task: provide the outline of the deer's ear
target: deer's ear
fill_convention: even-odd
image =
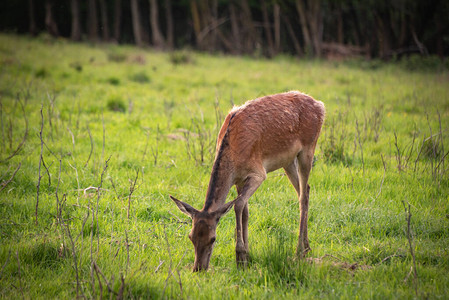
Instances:
[[[230,211],[230,210],[234,205],[237,199],[236,199],[227,203],[226,203],[217,210],[216,213],[219,217],[221,217]]]
[[[168,196],[174,201],[177,206],[181,211],[182,212],[187,215],[191,218],[193,219],[194,214],[195,214],[199,211],[197,210],[188,204],[181,201],[170,195]]]

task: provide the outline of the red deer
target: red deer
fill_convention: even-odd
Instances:
[[[198,210],[189,205],[170,196],[180,210],[194,220],[189,237],[195,248],[195,259],[193,271],[207,270],[216,237],[216,228],[220,218],[234,206],[236,217],[236,260],[238,266],[245,265],[248,259],[248,200],[266,178],[268,172],[283,168],[299,196],[300,210],[299,237],[296,253],[298,257],[302,257],[310,250],[307,231],[309,192],[308,178],[311,170],[314,153],[325,115],[324,104],[307,95],[294,91],[254,99],[231,110],[224,121],[218,136],[216,148],[216,155],[203,208]],[[239,194],[235,200],[225,203],[227,195],[234,184]]]

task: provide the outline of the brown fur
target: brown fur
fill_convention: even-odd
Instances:
[[[298,255],[303,256],[309,249],[307,233],[308,191],[307,182],[312,163],[315,148],[325,116],[324,104],[309,96],[298,92],[289,92],[264,97],[249,101],[242,106],[234,108],[227,116],[218,135],[215,160],[204,206],[199,212],[187,204],[172,198],[181,210],[193,218],[193,223],[191,235],[195,248],[195,270],[207,269],[214,242],[206,250],[200,252],[211,240],[215,241],[215,229],[220,217],[234,205],[236,216],[237,239],[236,248],[237,263],[241,264],[246,262],[248,253],[248,199],[265,179],[267,173],[283,167],[299,196],[301,212],[299,241],[297,251]],[[232,185],[236,185],[239,196],[233,201],[225,204],[226,197]],[[209,230],[203,226],[207,222]]]

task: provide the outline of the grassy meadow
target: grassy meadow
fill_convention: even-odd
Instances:
[[[417,298],[443,299],[449,296],[449,73],[443,67],[431,70],[415,70],[413,60],[400,63],[354,60],[346,62],[306,60],[283,56],[270,60],[198,53],[186,50],[166,53],[126,46],[77,44],[42,36],[36,39],[0,34],[0,55],[1,146],[0,155],[0,297],[8,299],[73,298],[265,299],[328,298],[356,299]],[[325,103],[327,114],[310,179],[309,237],[312,250],[305,261],[294,258],[299,222],[299,206],[296,194],[282,170],[271,173],[250,201],[249,235],[251,262],[246,270],[238,269],[235,262],[234,243],[235,216],[232,211],[220,220],[210,271],[192,274],[194,251],[188,236],[191,221],[168,198],[169,193],[199,209],[203,204],[214,156],[215,139],[223,119],[232,107],[253,98],[289,90],[300,90]],[[234,188],[228,197],[228,201],[237,196]]]

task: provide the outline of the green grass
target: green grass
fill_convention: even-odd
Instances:
[[[447,152],[449,148],[449,76],[447,72],[412,71],[399,65],[376,62],[375,68],[364,62],[335,62],[299,60],[283,56],[268,60],[184,52],[169,54],[124,46],[74,44],[65,40],[41,40],[2,34],[0,40],[1,157],[0,230],[0,298],[75,298],[78,294],[90,298],[122,296],[126,298],[184,298],[195,299],[250,298],[254,299],[291,298],[445,298],[449,298],[449,184]],[[327,118],[320,138],[310,182],[309,238],[312,250],[307,261],[298,261],[294,256],[298,233],[299,209],[295,191],[281,171],[272,172],[250,201],[249,231],[251,263],[246,270],[239,270],[235,264],[234,241],[234,217],[232,212],[220,221],[210,271],[192,275],[194,252],[188,237],[190,222],[168,198],[170,193],[198,208],[202,207],[214,155],[214,143],[222,120],[231,107],[256,97],[288,90],[301,90],[324,102],[327,110]],[[406,233],[407,224],[403,201],[411,205],[411,225],[418,280],[409,274],[413,264]],[[35,216],[41,147],[41,107],[43,119],[43,148],[37,226]],[[26,135],[26,139],[15,155],[10,158]],[[228,201],[237,195],[232,189]],[[130,190],[135,180],[136,184],[130,198]],[[94,261],[101,272],[95,272]]]

